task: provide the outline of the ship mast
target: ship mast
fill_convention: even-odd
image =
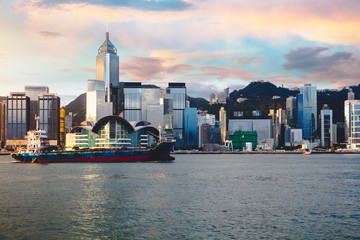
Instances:
[[[36,130],[39,130],[39,116],[35,115],[36,126]]]

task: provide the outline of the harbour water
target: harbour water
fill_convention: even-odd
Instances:
[[[13,164],[10,156],[0,156],[0,239],[360,239],[360,155],[354,155],[229,155],[176,155],[175,163],[101,163]]]

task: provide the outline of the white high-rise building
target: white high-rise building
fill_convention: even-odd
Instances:
[[[360,149],[360,101],[358,100],[354,100],[354,95],[351,89],[348,95],[348,99],[344,103],[345,128],[345,140],[347,143],[347,148],[352,149]]]
[[[101,118],[110,115],[112,115],[113,106],[112,102],[106,102],[105,99],[105,85],[104,81],[98,80],[88,80],[87,92],[86,97],[86,120],[89,121],[95,122],[99,120]]]

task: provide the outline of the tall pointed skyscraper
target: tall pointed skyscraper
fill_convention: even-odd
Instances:
[[[105,82],[105,102],[113,102],[113,114],[118,116],[119,112],[119,106],[118,102],[119,96],[119,57],[117,54],[117,50],[114,46],[109,39],[109,34],[110,33],[106,32],[106,38],[98,50],[98,54],[96,58],[96,79],[101,80]]]

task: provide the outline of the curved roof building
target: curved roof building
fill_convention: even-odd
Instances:
[[[102,148],[107,147],[121,148],[126,147],[152,147],[156,145],[159,139],[159,130],[144,121],[136,122],[132,124],[123,118],[113,115],[109,116],[106,116],[98,120],[93,126],[87,125],[78,126],[72,129],[71,133],[67,135],[66,143],[67,147],[74,147],[85,148],[98,147]]]

